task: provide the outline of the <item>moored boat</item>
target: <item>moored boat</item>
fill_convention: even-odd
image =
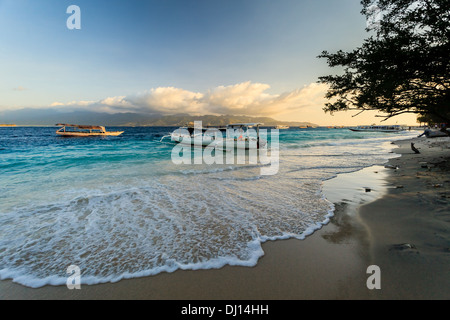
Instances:
[[[61,136],[74,137],[100,136],[117,136],[121,135],[124,131],[106,131],[104,126],[81,125],[67,124],[58,124],[55,126],[63,126],[55,133]]]
[[[241,149],[264,148],[268,144],[266,140],[260,137],[259,130],[261,123],[238,123],[234,124],[230,124],[225,128],[203,127],[187,126],[176,129],[172,134],[162,137],[161,142],[167,137],[170,137],[172,141],[177,143],[203,147],[212,146],[222,149],[236,148]]]
[[[390,133],[401,132],[406,130],[403,126],[397,125],[388,125],[384,126],[378,125],[373,125],[369,126],[364,126],[350,127],[349,130],[359,132],[383,132]]]

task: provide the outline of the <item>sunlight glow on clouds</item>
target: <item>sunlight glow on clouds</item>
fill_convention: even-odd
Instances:
[[[303,88],[279,94],[270,94],[266,91],[271,88],[268,84],[244,82],[238,84],[213,88],[204,93],[190,91],[173,87],[158,87],[135,95],[108,97],[99,101],[73,101],[65,104],[58,102],[53,103],[50,107],[61,107],[68,106],[93,111],[116,113],[121,112],[138,112],[168,114],[187,113],[194,115],[207,114],[221,115],[225,114],[259,116],[271,116],[280,115],[307,107],[315,106],[321,108],[324,103],[325,85],[313,83]]]
[[[67,103],[55,102],[50,105],[52,107],[69,106],[82,107],[89,106],[95,103],[95,101],[74,101]]]
[[[170,114],[183,112],[196,114],[202,111],[202,102],[203,94],[172,87],[159,87],[137,95],[134,97],[128,97],[128,100],[132,102],[132,104],[138,107],[143,111],[148,111],[153,112]]]

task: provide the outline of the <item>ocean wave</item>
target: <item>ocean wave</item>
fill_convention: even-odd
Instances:
[[[200,169],[190,169],[180,170],[179,172],[185,175],[192,175],[207,174],[239,170],[245,170],[259,168],[266,166],[268,166],[271,164],[258,164],[252,165],[248,164],[246,165],[230,165],[228,166],[226,165],[218,167],[216,166],[205,166],[204,168]]]
[[[176,166],[170,160],[170,147],[155,142],[162,129],[140,129],[135,132],[130,128],[128,134],[119,140],[61,140],[49,135],[47,141],[35,140],[40,145],[33,147],[26,141],[10,142],[15,151],[7,155],[4,164],[17,164],[19,169],[11,167],[1,173],[0,190],[5,190],[0,206],[0,279],[9,279],[27,286],[64,285],[67,279],[66,268],[73,264],[80,267],[82,284],[91,284],[118,281],[122,279],[146,276],[183,269],[203,269],[220,268],[226,265],[254,266],[264,253],[261,245],[264,241],[291,238],[303,239],[328,222],[335,208],[321,193],[322,182],[344,172],[350,172],[385,161],[394,155],[386,153],[392,146],[385,145],[393,136],[339,140],[334,131],[323,131],[321,139],[313,134],[313,139],[296,138],[294,131],[287,139],[280,138],[279,174],[272,176],[261,176],[258,171],[263,165]]]
[[[296,189],[292,183],[281,190],[270,190],[275,197],[267,198],[267,191],[278,186],[274,179],[264,182],[245,178],[224,180],[219,183],[210,183],[209,176],[193,182],[182,176],[166,176],[151,184],[124,190],[77,197],[67,202],[59,201],[44,205],[22,206],[0,215],[0,251],[1,279],[9,279],[30,287],[39,287],[45,285],[64,285],[67,278],[64,270],[71,264],[79,266],[82,272],[82,283],[89,284],[118,281],[122,279],[173,271],[180,269],[202,269],[219,268],[225,265],[253,266],[263,254],[261,243],[268,240],[281,239],[293,237],[302,239],[316,229],[326,220],[331,208],[329,202],[318,198],[311,189],[300,198],[295,198]],[[248,188],[258,182],[255,189]]]

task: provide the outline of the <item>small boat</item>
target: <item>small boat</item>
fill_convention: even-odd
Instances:
[[[401,132],[406,130],[403,126],[397,125],[384,126],[378,125],[372,125],[370,126],[364,126],[350,127],[349,130],[359,132],[379,132],[392,133]]]
[[[121,135],[124,131],[106,131],[105,127],[103,126],[78,125],[69,124],[56,124],[56,126],[63,126],[55,133],[61,136],[74,137],[100,136],[117,136]]]
[[[286,125],[277,125],[276,124],[275,129],[289,129],[290,127]]]
[[[259,128],[262,123],[238,123],[226,125],[226,128],[221,128],[207,127],[197,128],[190,126],[181,127],[177,129],[169,135],[164,136],[160,139],[161,143],[164,139],[170,137],[172,141],[177,143],[203,147],[214,146],[220,149],[238,148],[239,149],[264,148],[268,144],[266,140],[261,138],[259,134]]]

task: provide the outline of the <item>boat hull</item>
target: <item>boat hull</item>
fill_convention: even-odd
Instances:
[[[388,130],[368,129],[357,129],[349,128],[349,130],[357,132],[379,132],[394,133],[401,132],[405,130]]]
[[[207,136],[199,137],[191,137],[174,134],[170,137],[172,141],[180,144],[187,145],[205,147],[215,147],[215,148],[227,150],[231,148],[242,149],[264,148],[267,143],[265,140],[261,139],[258,147],[257,141],[254,137],[250,142],[248,139],[242,140],[234,139],[230,139],[216,140],[212,137]]]
[[[107,132],[99,133],[101,132],[96,133],[92,133],[74,132],[56,132],[57,135],[68,137],[80,137],[99,136],[117,136],[121,135],[124,131],[118,131],[116,132]]]

